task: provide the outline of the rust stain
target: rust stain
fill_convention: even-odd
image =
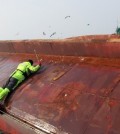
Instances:
[[[59,40],[52,41],[44,40],[30,40],[14,42],[4,42],[0,42],[0,73],[1,71],[0,80],[0,87],[4,84],[8,77],[18,64],[20,62],[31,58],[37,63],[36,57],[33,53],[34,48],[43,60],[42,65],[44,69],[37,73],[22,84],[8,99],[6,103],[6,109],[8,113],[10,113],[16,117],[27,122],[32,122],[33,127],[40,127],[40,121],[46,122],[46,125],[50,124],[51,131],[56,130],[56,133],[61,134],[67,133],[72,134],[95,134],[104,133],[104,134],[117,132],[115,133],[120,134],[120,117],[119,119],[120,106],[120,54],[119,56],[120,50],[119,37],[113,35],[109,36],[91,36],[71,38],[59,41]],[[29,129],[23,128],[25,127],[18,123],[14,122],[14,126],[8,123],[11,121],[7,119],[0,115],[0,129],[2,129],[6,132],[10,131],[11,133],[16,134],[22,133],[20,130],[24,129],[26,132],[30,133]],[[1,47],[3,43],[5,43],[5,47]],[[35,132],[36,131],[32,131],[31,134]],[[60,48],[57,51],[56,48]],[[11,47],[9,52],[10,45]]]
[[[58,79],[64,75],[66,73],[64,72],[60,72],[57,76],[53,78],[54,81]]]

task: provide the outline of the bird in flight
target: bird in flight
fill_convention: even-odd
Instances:
[[[45,31],[44,33],[43,31],[43,35],[46,35]]]
[[[70,18],[70,16],[66,16],[65,19]]]
[[[55,32],[51,34],[50,37],[51,37],[57,33]]]
[[[17,32],[16,35],[17,37],[19,34],[19,32]]]

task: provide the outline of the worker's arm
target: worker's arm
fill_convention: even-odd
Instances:
[[[34,66],[31,65],[29,68],[32,73],[37,72],[41,67],[41,62],[39,60],[38,65]]]
[[[39,65],[35,65],[37,66],[30,66],[29,69],[32,73],[36,72],[42,67]]]

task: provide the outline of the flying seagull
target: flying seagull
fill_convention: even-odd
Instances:
[[[46,35],[45,31],[44,33],[43,31],[43,35]]]
[[[66,16],[65,19],[70,18],[70,16]]]
[[[19,32],[17,32],[16,35],[17,37],[19,34]]]
[[[51,34],[50,37],[51,37],[57,33],[55,32]]]

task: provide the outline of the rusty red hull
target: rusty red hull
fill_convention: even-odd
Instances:
[[[6,103],[6,107],[7,113],[13,115],[24,122],[26,122],[34,128],[37,128],[37,130],[42,130],[41,125],[44,126],[44,133],[48,133],[52,132],[60,134],[62,133],[77,134],[109,134],[120,134],[120,122],[119,115],[120,103],[119,99],[120,93],[119,89],[120,85],[120,61],[118,51],[120,54],[120,44],[117,42],[114,47],[114,50],[112,50],[113,46],[109,45],[109,52],[104,53],[107,48],[102,46],[105,50],[100,52],[107,58],[102,58],[102,56],[98,56],[96,51],[94,54],[96,53],[95,57],[75,56],[73,52],[73,57],[59,56],[50,56],[46,54],[42,56],[43,60],[42,69],[33,76],[23,83],[8,99]],[[17,53],[5,55],[4,53],[1,53],[0,58],[0,73],[1,71],[0,80],[0,84],[3,85],[9,75],[16,67],[19,62],[23,61],[29,57],[36,61],[35,57],[31,52],[31,55],[25,54],[19,54]],[[15,122],[19,127],[8,126],[6,119],[0,116],[0,128],[5,131],[9,131],[7,127],[12,129],[13,133],[23,133],[18,130],[23,127],[23,126]],[[91,46],[87,45],[89,47],[84,51],[89,53],[94,51]],[[15,44],[17,49],[21,46]],[[99,48],[101,48],[99,43]],[[5,122],[4,124],[1,122]],[[30,133],[34,133],[34,131]]]

